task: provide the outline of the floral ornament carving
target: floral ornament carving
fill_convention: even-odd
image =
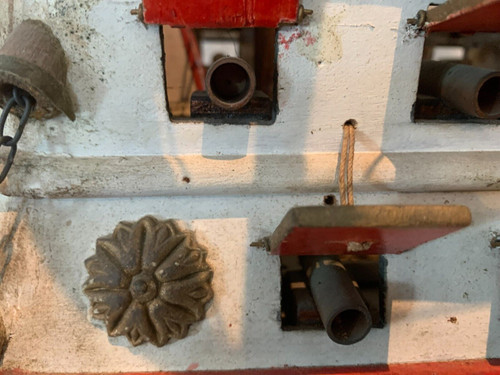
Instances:
[[[84,286],[84,291],[90,300],[92,317],[104,321],[109,336],[126,336],[132,345],[136,346],[146,342],[163,347],[171,338],[180,339],[186,337],[190,325],[204,318],[206,305],[214,296],[211,287],[212,271],[206,261],[207,251],[196,242],[193,232],[181,229],[175,220],[160,221],[151,216],[147,216],[136,222],[120,222],[110,236],[99,238],[96,244],[96,253],[85,261],[89,276]]]

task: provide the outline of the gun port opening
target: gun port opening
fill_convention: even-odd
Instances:
[[[447,32],[431,32],[426,35],[423,52],[417,96],[412,112],[413,120],[418,123],[433,122],[494,124],[500,124],[500,47],[500,32],[481,32],[473,33]]]
[[[277,86],[278,82],[277,47],[277,30],[270,28],[215,29],[175,28],[163,25],[160,29],[163,51],[163,66],[166,107],[171,121],[183,123],[197,123],[243,125],[272,125],[275,121],[278,110]]]

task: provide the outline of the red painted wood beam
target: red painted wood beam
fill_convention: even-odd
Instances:
[[[453,3],[448,4],[444,4],[433,9],[428,12],[428,22],[425,27],[428,32],[460,32],[464,33],[485,32],[500,32],[500,0],[485,0],[481,1],[472,1],[469,6],[462,6],[463,2],[455,1],[453,2],[463,7],[453,10]],[[440,8],[444,8],[442,11]]]
[[[296,367],[263,369],[231,370],[211,371],[191,371],[169,372],[142,372],[98,373],[58,373],[58,375],[173,375],[272,375],[454,375],[465,374],[488,375],[496,375],[500,374],[500,364],[498,359],[488,360],[482,359],[480,360],[474,360],[402,364],[355,366],[300,368]],[[49,373],[32,372],[16,369],[9,370],[0,370],[0,375],[48,375]]]
[[[169,25],[175,27],[206,28],[236,28],[257,27],[276,28],[282,24],[291,24],[297,22],[299,7],[299,0],[218,0],[214,1],[200,0],[143,0],[143,14],[145,23]]]
[[[431,228],[373,228],[351,227],[316,228],[303,228],[297,227],[292,230],[279,246],[272,251],[273,254],[302,256],[309,255],[340,255],[357,253],[367,255],[390,254],[399,254],[414,248],[422,244],[447,235],[463,228],[461,227]]]
[[[397,254],[407,251],[427,242],[441,237],[470,225],[471,221],[471,215],[469,209],[463,206],[395,206],[389,205],[355,206],[325,206],[295,207],[289,210],[269,239],[269,246],[272,254],[279,255],[305,255],[380,254]]]

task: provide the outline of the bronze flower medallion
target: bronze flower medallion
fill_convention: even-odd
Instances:
[[[91,314],[94,318],[104,321],[109,336],[125,335],[133,346],[148,342],[158,346],[164,346],[171,338],[180,339],[186,337],[190,325],[204,318],[206,305],[214,297],[211,287],[212,271],[206,261],[207,251],[197,243],[193,231],[182,230],[174,220],[160,221],[148,215],[136,222],[119,222],[112,235],[97,239],[96,253],[85,261],[89,276],[84,286],[84,291],[90,300]]]

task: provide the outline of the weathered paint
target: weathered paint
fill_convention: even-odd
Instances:
[[[139,1],[127,0],[104,1],[14,0],[0,2],[0,41],[5,40],[10,20],[16,25],[26,18],[42,19],[49,24],[60,39],[70,61],[69,78],[78,106],[76,124],[61,118],[29,125],[21,142],[16,163],[2,192],[29,197],[118,197],[113,199],[27,200],[2,197],[0,309],[11,337],[3,363],[3,372],[15,369],[46,373],[180,371],[283,367],[342,366],[382,363],[461,360],[500,356],[499,295],[499,252],[489,247],[493,232],[500,231],[500,201],[498,192],[480,193],[469,190],[499,189],[500,127],[480,124],[412,123],[411,112],[415,97],[424,38],[406,30],[406,20],[428,6],[428,0],[304,1],[304,5],[315,12],[307,25],[280,28],[285,41],[298,31],[317,39],[309,46],[303,37],[279,48],[279,112],[275,125],[254,127],[170,122],[166,109],[158,27],[145,27],[129,14]],[[388,255],[388,296],[389,325],[382,330],[373,330],[364,341],[349,349],[333,345],[323,332],[282,332],[279,323],[279,264],[277,258],[248,246],[252,241],[270,235],[290,206],[321,203],[324,194],[335,189],[335,175],[342,125],[347,118],[358,119],[355,168],[355,198],[359,204],[464,204],[471,208],[474,219],[472,226],[401,255]],[[192,330],[187,338],[161,350],[152,347],[132,348],[122,339],[108,339],[103,329],[89,321],[88,306],[80,288],[85,280],[83,260],[93,253],[96,238],[110,232],[119,220],[135,220],[146,214],[183,219],[204,238],[210,249],[208,260],[214,268],[215,299],[206,320]],[[435,193],[398,194],[402,191]]]
[[[429,11],[427,15],[428,22],[425,26],[426,32],[460,32],[464,33],[485,32],[500,32],[500,0],[485,0],[464,2],[455,0],[453,3],[441,8],[437,7]]]
[[[335,228],[294,228],[275,251],[275,255],[325,255],[358,254],[398,254],[416,247],[421,244],[444,236],[462,228],[458,227],[442,228],[380,228],[339,227]]]
[[[388,206],[372,205],[368,206],[354,205],[355,206],[325,207],[318,206],[308,207],[294,207],[286,214],[281,222],[269,239],[269,246],[271,253],[281,255],[337,255],[353,253],[362,254],[398,254],[466,227],[471,224],[471,215],[467,207],[459,206],[412,206],[408,205],[396,206]]]
[[[185,155],[73,157],[66,155],[37,156],[37,154],[17,152],[15,168],[11,169],[8,179],[5,184],[0,185],[0,191],[6,195],[19,195],[35,198],[138,196],[180,195],[267,194],[337,191],[336,173],[339,156],[335,153],[277,154],[225,155],[212,156],[196,154]],[[360,152],[355,155],[353,176],[355,192],[382,190],[406,192],[437,191],[469,191],[498,190],[500,186],[496,152],[486,151],[458,152],[447,152],[400,152],[396,153]],[[190,178],[190,183],[186,184],[184,177]],[[363,139],[363,131],[357,137]]]
[[[198,374],[203,375],[252,375],[256,374],[261,375],[400,375],[404,374],[409,375],[446,375],[469,374],[493,375],[500,374],[500,367],[497,367],[494,360],[473,360],[469,361],[460,361],[405,364],[383,365],[358,366],[344,367],[321,367],[305,368],[289,367],[281,369],[276,368],[270,369],[258,369],[219,371],[192,371],[197,368],[188,368],[188,370],[183,372],[149,372],[145,373],[133,372],[120,372],[119,375],[194,375]],[[28,372],[20,370],[0,370],[0,374],[5,375],[47,375],[43,373]],[[79,375],[116,375],[112,373],[79,373]],[[60,373],[60,375],[77,375],[69,373]]]
[[[13,10],[14,25],[26,18],[43,19],[61,40],[70,62],[68,79],[76,100],[78,121],[74,124],[61,118],[28,126],[19,147],[17,159],[9,180],[1,189],[10,195],[41,196],[111,196],[163,194],[210,194],[214,189],[219,194],[233,194],[247,191],[255,179],[252,193],[315,192],[333,188],[341,134],[341,126],[349,117],[358,120],[356,151],[357,155],[355,183],[360,190],[439,191],[499,189],[499,173],[494,162],[500,158],[500,127],[480,124],[413,123],[410,117],[415,100],[424,37],[407,31],[406,19],[415,16],[418,10],[427,8],[429,1],[417,0],[398,2],[391,0],[354,2],[346,1],[304,1],[304,6],[315,11],[305,24],[280,28],[280,33],[286,41],[297,33],[315,38],[316,42],[307,46],[307,38],[302,37],[289,44],[289,48],[278,44],[278,90],[279,112],[274,125],[253,127],[170,122],[167,114],[161,59],[162,52],[158,27],[153,25],[146,28],[129,14],[138,2],[90,0],[82,3],[54,0],[15,0]],[[9,22],[8,2],[0,2],[0,40],[4,40]],[[199,176],[187,187],[179,182],[179,170]],[[281,172],[267,173],[269,166],[281,168]]]
[[[203,0],[143,0],[144,21],[149,24],[162,24],[177,27],[206,28],[227,28],[260,27],[276,28],[280,25],[285,23],[292,24],[297,22],[299,5],[299,0],[275,0],[271,1],[261,0],[220,0],[215,2]]]
[[[104,372],[185,371],[193,362],[198,364],[197,370],[226,370],[291,366],[342,366],[390,363],[475,359],[500,356],[499,294],[498,289],[500,252],[490,248],[491,232],[500,228],[500,201],[496,192],[477,193],[398,194],[394,193],[356,194],[356,204],[467,204],[475,221],[469,227],[400,255],[387,255],[387,297],[388,325],[383,329],[372,330],[364,340],[350,348],[336,345],[322,331],[286,332],[281,330],[279,321],[280,295],[279,259],[263,250],[250,247],[250,243],[271,234],[292,205],[321,205],[324,193],[312,195],[263,195],[159,197],[151,198],[31,200],[5,199],[1,215],[0,239],[12,234],[12,240],[3,242],[1,254],[11,254],[0,287],[2,302],[0,308],[10,339],[2,368],[53,373],[62,372]],[[204,321],[191,327],[188,337],[159,349],[151,345],[133,348],[124,337],[108,338],[105,328],[90,319],[88,302],[81,289],[87,277],[83,262],[95,252],[95,239],[110,233],[120,220],[134,221],[147,214],[155,214],[159,219],[177,218],[187,223],[208,250],[207,261],[214,270],[213,282],[214,300]]]

